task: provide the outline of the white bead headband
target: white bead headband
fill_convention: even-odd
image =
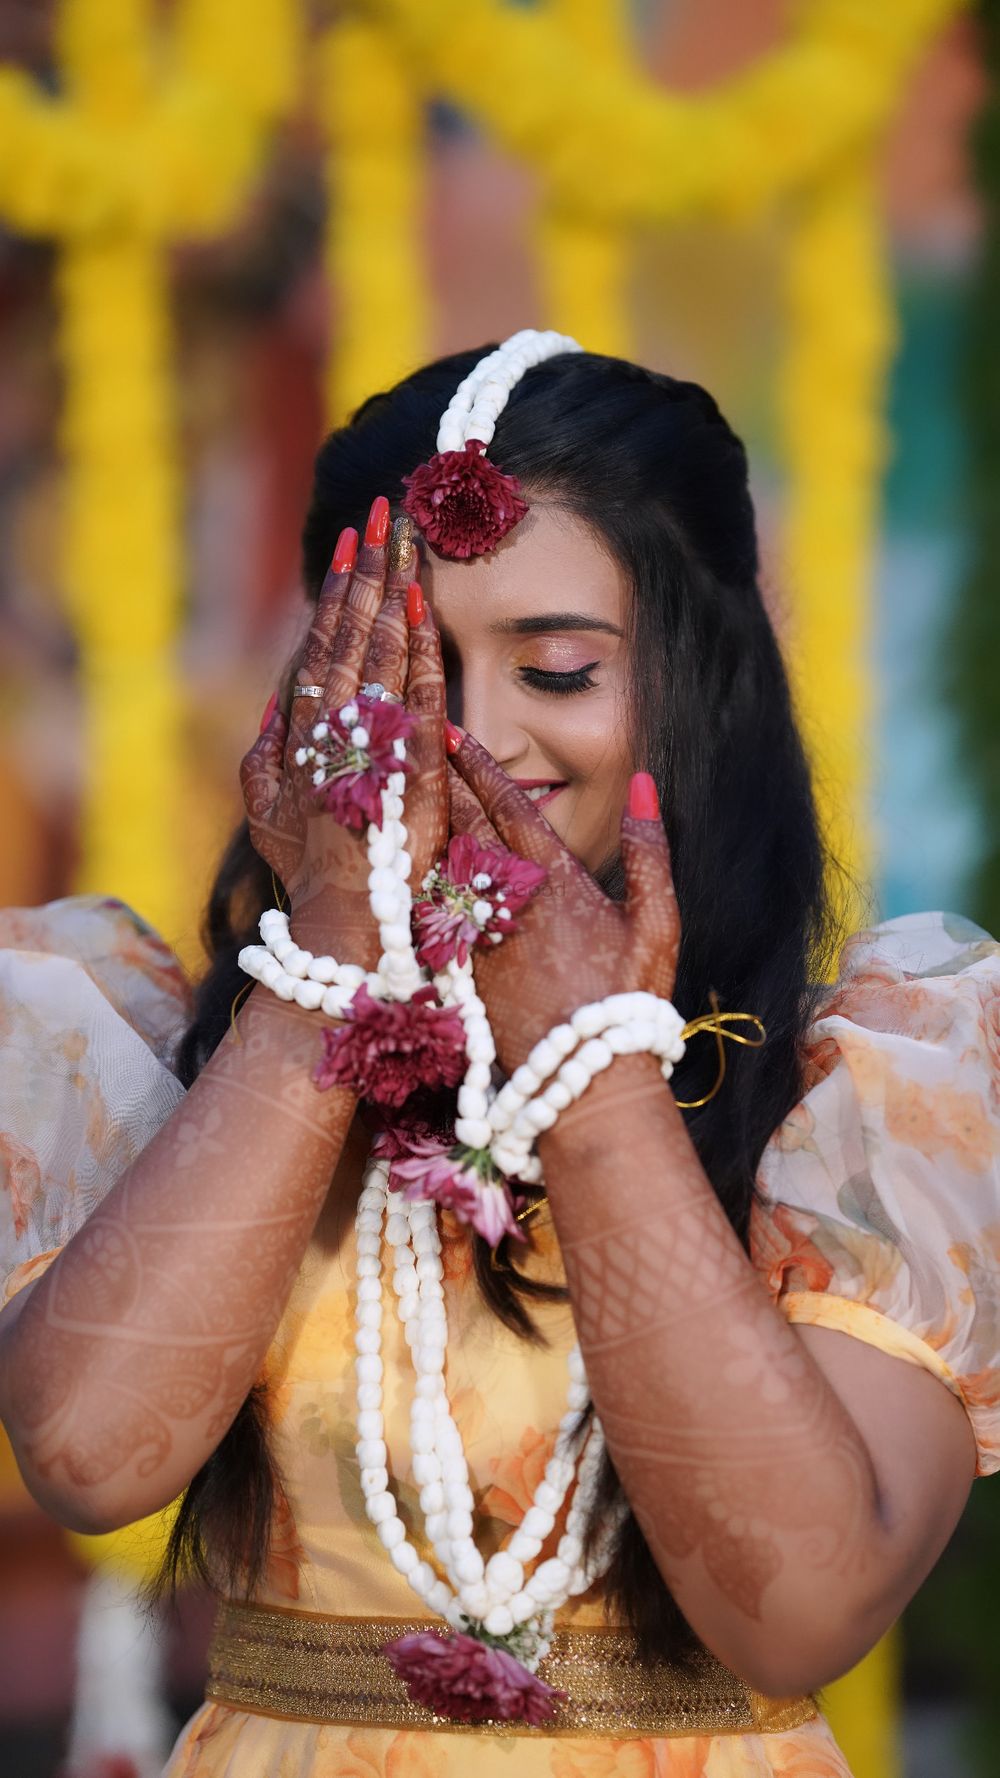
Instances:
[[[437,454],[403,480],[407,491],[404,507],[427,542],[438,554],[459,559],[487,553],[518,523],[528,509],[516,479],[503,473],[485,456],[498,419],[512,391],[526,371],[552,357],[584,350],[575,339],[555,332],[524,329],[509,338],[480,360],[460,384],[441,418],[437,438]]]

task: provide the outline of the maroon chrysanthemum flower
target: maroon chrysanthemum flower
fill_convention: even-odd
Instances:
[[[409,1634],[385,1645],[382,1652],[405,1684],[410,1697],[439,1716],[466,1723],[521,1720],[538,1727],[550,1720],[556,1704],[567,1695],[547,1685],[507,1651],[456,1631],[444,1635],[433,1629]]]
[[[443,556],[461,559],[489,552],[522,519],[528,509],[517,479],[500,471],[486,456],[483,442],[471,438],[463,449],[439,453],[402,480],[407,491],[403,506],[430,546]]]
[[[416,717],[400,704],[388,699],[373,699],[359,692],[347,705],[327,711],[312,732],[311,745],[302,750],[301,764],[312,764],[315,797],[343,826],[360,833],[371,823],[382,829],[381,792],[394,772],[410,773],[414,768],[403,752],[403,746],[416,726]],[[355,721],[345,720],[341,711],[357,710]]]
[[[419,989],[409,1002],[379,1001],[361,984],[345,1012],[345,1022],[340,1028],[323,1028],[324,1053],[311,1078],[321,1090],[339,1084],[382,1105],[398,1107],[420,1086],[435,1089],[456,1085],[463,1076],[466,1064],[464,1027],[456,1009],[441,1006],[432,984]]]
[[[452,837],[445,855],[426,881],[423,893],[415,902],[411,921],[417,960],[436,973],[453,958],[462,966],[475,944],[486,945],[514,930],[514,916],[520,912],[548,874],[544,868],[502,847],[482,845],[468,833]],[[480,911],[486,906],[491,911],[486,916]]]

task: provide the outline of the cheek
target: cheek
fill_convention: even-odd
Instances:
[[[582,786],[606,794],[619,779],[627,780],[632,770],[631,759],[632,751],[626,715],[621,700],[609,697],[575,713],[572,724],[567,724],[563,749],[567,762],[573,760],[573,776],[582,781]]]

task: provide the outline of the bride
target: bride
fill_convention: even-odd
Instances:
[[[528,331],[493,351],[442,359],[371,400],[321,447],[303,541],[310,622],[241,768],[246,818],[225,853],[205,921],[210,963],[193,996],[158,938],[120,903],[85,897],[0,917],[1,1411],[29,1489],[60,1522],[90,1532],[120,1526],[182,1497],[167,1567],[207,1577],[220,1599],[206,1702],[179,1736],[170,1778],[501,1773],[739,1778],[847,1773],[813,1695],[870,1649],[912,1597],[950,1538],[974,1476],[1000,1467],[996,1296],[999,948],[986,933],[952,914],[912,913],[840,940],[826,895],[829,874],[781,653],[762,601],[745,452],[704,389]]]

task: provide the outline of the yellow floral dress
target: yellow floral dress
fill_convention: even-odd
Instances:
[[[895,919],[856,936],[845,949],[838,979],[809,1034],[807,1091],[770,1141],[762,1159],[751,1252],[763,1282],[790,1320],[838,1328],[934,1373],[963,1400],[975,1432],[981,1474],[1000,1468],[1000,947],[980,928],[954,916],[928,912]],[[168,1058],[188,1011],[179,968],[154,934],[118,903],[82,898],[0,917],[0,1275],[5,1299],[39,1272],[182,1098]],[[210,1700],[181,1732],[166,1778],[464,1778],[473,1765],[480,1778],[765,1778],[848,1778],[847,1768],[821,1716],[798,1728],[772,1733],[617,1739],[539,1733],[511,1738],[290,1722]],[[352,1432],[354,1282],[351,1243],[328,1249],[321,1217],[266,1362],[275,1446],[284,1482],[261,1604],[338,1616],[419,1617],[417,1601],[389,1561],[363,1511]],[[573,1331],[568,1307],[550,1304],[537,1311],[548,1347],[520,1343],[485,1309],[471,1275],[463,1229],[444,1219],[449,1392],[465,1441],[482,1545],[496,1548],[525,1511],[549,1455],[565,1396],[565,1358]],[[390,1467],[406,1518],[417,1502],[406,1449],[407,1355],[394,1316],[386,1325],[386,1430]],[[540,1227],[532,1263],[540,1276],[559,1276],[551,1225]],[[561,1624],[585,1626],[603,1621],[597,1589],[559,1616]]]

